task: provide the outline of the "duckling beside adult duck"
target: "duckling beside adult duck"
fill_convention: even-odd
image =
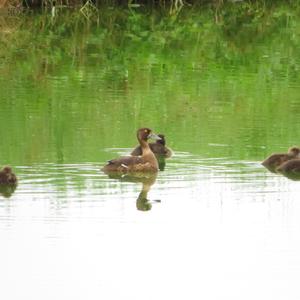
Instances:
[[[289,148],[287,153],[277,153],[273,154],[266,159],[261,164],[272,172],[275,172],[277,168],[283,164],[284,163],[292,159],[300,158],[300,148],[295,146]]]
[[[17,179],[16,175],[12,172],[12,168],[9,166],[4,166],[0,172],[0,184],[3,185],[16,185],[17,181]]]
[[[149,143],[150,148],[154,154],[159,156],[167,158],[171,157],[172,153],[171,149],[170,149],[166,146],[166,142],[165,137],[163,134],[159,134],[157,135],[161,138],[154,143]],[[142,151],[141,146],[137,146],[131,153],[132,156],[138,156],[142,154]]]
[[[147,128],[142,128],[137,131],[137,138],[139,142],[140,146],[142,150],[142,156],[126,156],[115,159],[108,161],[107,165],[104,166],[102,170],[106,173],[113,172],[129,173],[134,172],[157,172],[159,168],[157,159],[151,150],[148,143],[148,139],[152,139],[159,140],[160,137],[153,133],[151,129]]]

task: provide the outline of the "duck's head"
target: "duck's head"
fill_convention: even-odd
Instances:
[[[165,138],[166,137],[162,134],[158,134],[158,135],[160,138],[160,140],[157,140],[157,143],[162,144],[164,147],[166,143]]]
[[[160,140],[161,138],[159,136],[152,132],[152,130],[148,128],[142,128],[137,131],[137,136],[138,140],[145,141],[147,141],[149,139]]]
[[[294,147],[290,147],[288,150],[288,152],[291,156],[295,157],[299,157],[300,155],[300,148],[296,146],[292,146]]]
[[[2,169],[3,172],[8,174],[11,173],[12,173],[12,168],[9,166],[4,166]]]

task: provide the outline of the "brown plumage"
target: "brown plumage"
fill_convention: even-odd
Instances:
[[[147,141],[149,138],[156,139],[160,139],[156,134],[152,133],[152,130],[148,128],[142,128],[137,131],[137,138],[140,144],[142,151],[142,156],[126,156],[115,159],[108,161],[108,164],[104,166],[102,170],[107,173],[112,172],[121,172],[125,173],[136,172],[158,172],[158,164],[157,160],[155,156],[151,150]]]
[[[264,166],[271,171],[273,172],[277,171],[275,170],[284,163],[292,159],[298,158],[300,153],[300,148],[295,146],[289,148],[287,153],[277,153],[273,154],[263,161],[262,164]]]
[[[3,185],[15,185],[17,183],[17,179],[16,175],[12,172],[12,168],[9,166],[4,166],[0,172],[0,184]]]
[[[149,146],[152,152],[156,155],[158,155],[166,158],[171,157],[172,153],[172,152],[167,146],[166,148],[166,143],[165,136],[162,134],[158,134],[158,135],[160,138],[160,140],[158,140],[154,143],[149,143]],[[142,154],[142,151],[141,146],[137,146],[131,153],[132,156],[138,156]]]
[[[296,173],[300,174],[300,159],[292,159],[290,160],[289,160],[280,165],[276,170],[276,171],[285,173],[287,172],[292,173]]]

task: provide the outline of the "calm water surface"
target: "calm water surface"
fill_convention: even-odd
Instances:
[[[203,60],[200,40],[195,44],[182,42],[178,48],[155,49],[137,40],[135,47],[122,44],[122,55],[106,60],[97,42],[102,29],[89,28],[88,32],[65,35],[66,42],[80,43],[73,53],[84,47],[80,56],[71,57],[62,45],[52,46],[53,52],[61,50],[59,64],[56,56],[37,46],[36,53],[25,62],[21,60],[1,62],[0,130],[1,140],[0,163],[12,165],[20,180],[16,190],[0,190],[0,271],[1,293],[5,299],[197,299],[246,299],[299,300],[298,280],[300,275],[300,182],[269,172],[260,165],[260,161],[273,151],[285,151],[290,145],[299,144],[300,134],[290,129],[300,125],[300,83],[286,71],[286,49],[274,39],[261,41],[246,49],[226,49],[220,50],[225,57],[232,55],[231,62],[218,61],[215,47]],[[175,152],[156,177],[138,178],[110,178],[99,170],[107,159],[126,154],[136,145],[135,132],[140,126],[148,126],[166,135],[168,144]],[[135,65],[136,48],[143,52],[144,60]],[[300,65],[296,56],[292,64]],[[267,63],[269,53],[275,53]]]

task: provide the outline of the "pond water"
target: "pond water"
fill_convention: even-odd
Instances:
[[[38,16],[15,20],[6,19],[6,26],[15,25],[10,33],[2,28],[1,39],[7,41],[0,54],[0,163],[10,164],[18,175],[19,183],[16,189],[0,190],[0,269],[1,293],[7,299],[201,299],[299,299],[298,279],[300,275],[300,182],[269,172],[259,164],[269,153],[286,151],[291,145],[299,145],[300,131],[294,130],[300,126],[300,83],[297,71],[300,67],[298,32],[295,26],[299,20],[291,19],[288,26],[279,22],[264,29],[259,25],[245,28],[251,38],[248,42],[236,26],[235,36],[228,33],[229,29],[215,24],[208,14],[197,18],[193,15],[169,23],[155,15],[130,14],[126,22],[115,12],[109,12],[101,25],[84,23],[80,15],[68,26],[43,16]],[[157,176],[144,178],[111,178],[100,170],[107,160],[129,153],[136,144],[136,129],[147,126],[157,133],[164,133],[174,153]]]

